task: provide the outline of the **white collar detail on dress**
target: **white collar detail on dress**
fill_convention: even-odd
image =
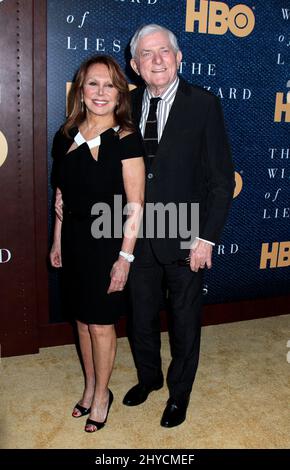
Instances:
[[[74,140],[79,147],[81,145],[86,142],[90,149],[91,149],[95,147],[100,146],[101,142],[101,137],[100,135],[94,138],[87,141],[85,139],[81,133],[79,131],[74,138]],[[117,126],[112,129],[116,132],[118,131],[120,126]]]

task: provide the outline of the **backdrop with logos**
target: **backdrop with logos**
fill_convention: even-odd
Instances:
[[[221,2],[201,0],[82,0],[47,0],[47,91],[48,165],[50,173],[52,163],[50,154],[54,134],[65,119],[67,88],[81,62],[90,56],[97,54],[107,54],[113,56],[125,70],[130,83],[134,83],[135,78],[129,67],[129,41],[133,33],[140,25],[154,22],[166,26],[176,34],[183,56],[179,74],[190,82],[208,89],[221,98],[236,171],[236,189],[231,212],[219,244],[215,247],[213,268],[204,276],[204,303],[219,303],[247,299],[288,294],[290,277],[290,252],[289,223],[290,219],[289,168],[290,76],[289,72],[290,22],[289,0],[250,1],[246,0]],[[53,269],[50,273],[50,291],[51,321],[61,321],[59,276]],[[52,192],[48,181],[49,200],[53,199]],[[3,251],[3,260],[7,254]]]

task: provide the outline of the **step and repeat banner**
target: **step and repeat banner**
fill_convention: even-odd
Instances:
[[[220,97],[223,108],[236,171],[236,189],[231,212],[220,243],[215,249],[213,269],[206,273],[204,284],[204,303],[218,303],[260,297],[288,294],[290,282],[290,194],[289,189],[290,133],[290,0],[216,1],[196,0],[53,0],[47,0],[48,146],[49,171],[52,163],[50,153],[54,134],[65,119],[67,89],[82,61],[95,54],[107,54],[113,56],[125,70],[130,83],[134,83],[134,77],[129,66],[129,41],[136,29],[143,24],[158,23],[172,30],[176,35],[183,54],[180,75],[191,83],[204,87]],[[50,275],[52,321],[60,318],[58,274],[52,271]],[[3,251],[3,259],[7,259],[8,251]],[[52,196],[49,184],[50,201]]]

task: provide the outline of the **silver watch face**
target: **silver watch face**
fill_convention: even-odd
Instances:
[[[134,259],[134,255],[130,254],[129,254],[127,258],[129,262],[132,262]]]

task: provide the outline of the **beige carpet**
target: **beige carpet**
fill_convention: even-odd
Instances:
[[[40,354],[7,358],[1,360],[1,428],[0,447],[10,449],[49,449],[53,448],[132,449],[136,448],[145,449],[249,448],[289,448],[290,440],[289,405],[290,365],[287,361],[287,342],[290,338],[290,314],[264,319],[204,327],[202,331],[201,359],[192,394],[186,422],[174,429],[161,429],[159,422],[167,397],[167,388],[152,393],[144,404],[134,408],[122,406],[122,399],[125,393],[137,380],[128,343],[126,338],[119,339],[116,364],[111,381],[111,388],[115,396],[107,424],[103,430],[90,435],[83,431],[85,418],[75,419],[70,416],[73,405],[80,398],[82,389],[82,376],[75,348],[71,345],[42,349]],[[163,367],[166,372],[170,357],[167,334],[163,332],[162,341]]]

